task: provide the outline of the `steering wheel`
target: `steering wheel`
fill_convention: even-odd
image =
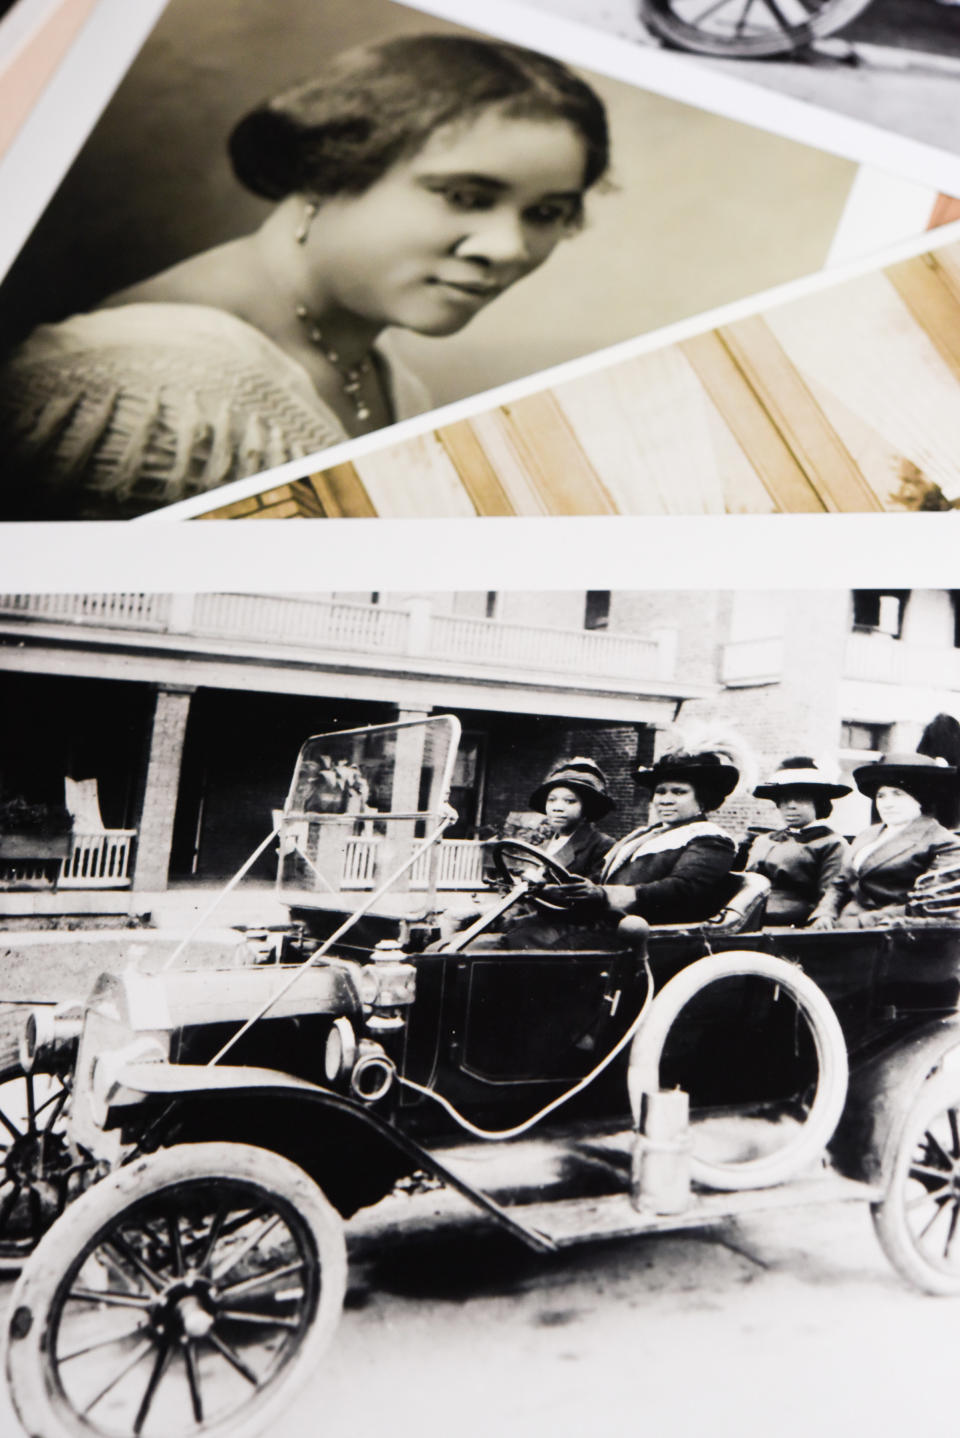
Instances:
[[[488,844],[494,870],[498,877],[510,883],[516,883],[518,876],[516,869],[520,871],[519,877],[526,877],[532,882],[546,881],[556,884],[576,882],[576,876],[536,846],[520,840],[510,839],[499,839]],[[567,913],[565,906],[550,903],[540,898],[533,892],[526,896],[539,907],[552,912]],[[525,871],[534,867],[541,873],[534,879]]]

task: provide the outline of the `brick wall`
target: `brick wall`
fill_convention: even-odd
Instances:
[[[157,693],[138,836],[133,888],[142,891],[158,891],[166,888],[180,776],[184,741],[192,691],[160,689]]]
[[[580,754],[593,758],[605,772],[617,808],[602,821],[604,829],[617,837],[643,821],[645,809],[638,810],[638,796],[633,777],[640,753],[645,759],[652,751],[654,732],[647,726],[590,724],[583,721],[548,718],[490,715],[480,723],[464,720],[471,727],[483,727],[488,732],[487,779],[481,821],[498,829],[511,811],[527,810],[530,795],[557,761]]]

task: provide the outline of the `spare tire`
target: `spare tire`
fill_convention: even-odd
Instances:
[[[743,950],[707,956],[689,965],[668,981],[652,1002],[645,1021],[632,1043],[628,1074],[628,1087],[635,1122],[639,1122],[640,1094],[660,1090],[660,1061],[669,1032],[682,1009],[705,988],[721,979],[759,976],[784,989],[807,1020],[816,1055],[818,1070],[814,1096],[805,1120],[790,1139],[773,1153],[737,1161],[723,1162],[691,1155],[692,1178],[713,1190],[734,1191],[771,1187],[790,1179],[816,1159],[832,1136],[845,1105],[848,1080],[847,1046],[835,1012],[823,991],[794,963],[755,951]]]

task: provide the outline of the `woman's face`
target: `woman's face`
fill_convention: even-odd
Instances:
[[[583,802],[572,789],[562,785],[557,785],[550,790],[545,801],[545,813],[555,831],[559,833],[571,832],[583,818]]]
[[[380,325],[395,325],[433,336],[456,333],[499,294],[540,266],[580,217],[586,152],[582,137],[563,120],[512,117],[490,107],[476,117],[439,128],[418,153],[398,163],[361,195],[340,195],[324,201],[311,230],[305,253],[320,315],[332,307]]]
[[[875,798],[877,811],[882,822],[889,825],[898,825],[907,823],[920,816],[922,812],[921,804],[915,797],[901,788],[894,786],[880,786],[877,790]]]
[[[657,821],[667,823],[692,818],[701,813],[701,806],[692,784],[675,780],[661,782],[655,787],[653,795],[653,807]]]
[[[778,801],[777,806],[783,820],[788,827],[801,828],[814,822],[816,815],[816,806],[814,797],[808,793],[788,791]]]

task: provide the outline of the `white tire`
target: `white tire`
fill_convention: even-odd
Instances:
[[[629,1092],[635,1121],[639,1118],[640,1093],[658,1091],[662,1051],[675,1020],[689,1001],[711,984],[727,978],[756,977],[767,979],[790,996],[806,1018],[815,1048],[818,1070],[815,1094],[806,1118],[795,1134],[773,1153],[740,1161],[720,1162],[692,1154],[691,1173],[694,1180],[719,1191],[737,1191],[775,1186],[797,1175],[820,1156],[838,1124],[846,1098],[848,1078],[846,1043],[834,1010],[822,990],[794,963],[755,951],[743,950],[711,955],[692,963],[670,979],[652,1001],[646,1020],[633,1042],[628,1073]]]

